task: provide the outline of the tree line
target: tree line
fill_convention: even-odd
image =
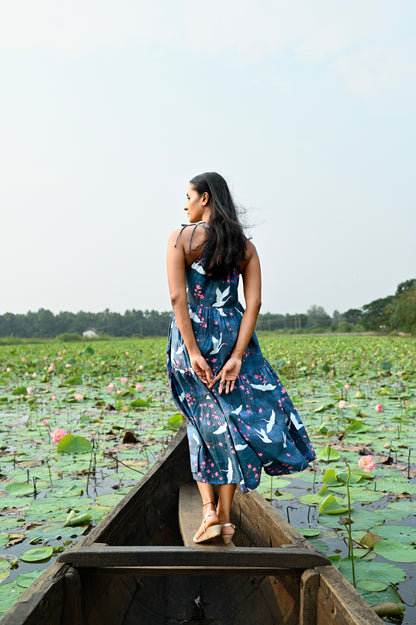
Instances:
[[[342,313],[336,310],[330,315],[320,306],[311,306],[305,314],[277,314],[267,313],[259,315],[256,328],[258,330],[293,333],[378,331],[387,332],[395,331],[416,334],[416,278],[399,283],[395,294],[371,302],[358,309],[352,308]],[[75,313],[65,311],[55,314],[49,310],[41,308],[36,312],[29,311],[25,314],[6,313],[0,316],[0,337],[41,338],[65,337],[69,340],[77,338],[87,331],[93,331],[98,334],[118,337],[137,336],[166,336],[171,316],[170,312],[127,310],[122,314],[107,309],[102,312],[94,313],[80,311]]]

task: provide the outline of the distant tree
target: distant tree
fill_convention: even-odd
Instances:
[[[416,283],[416,279],[410,279],[400,283],[397,287],[395,295],[400,295],[406,291],[408,289],[412,288]]]
[[[341,315],[341,320],[354,325],[360,322],[363,316],[363,311],[360,309],[352,308],[350,309],[349,309]]]
[[[375,300],[363,306],[362,324],[366,330],[375,330],[377,331],[383,328],[390,328],[389,319],[389,307],[392,303],[394,298],[393,296],[388,296],[386,297]]]
[[[391,307],[390,320],[390,326],[394,329],[404,332],[408,332],[416,334],[416,280],[414,285],[402,290],[399,295],[394,298],[394,301]]]
[[[332,315],[333,324],[337,326],[338,326],[341,320],[341,315],[339,311],[335,309]]]
[[[322,306],[312,305],[307,311],[307,317],[306,328],[311,327],[329,327],[332,322],[331,318]]]

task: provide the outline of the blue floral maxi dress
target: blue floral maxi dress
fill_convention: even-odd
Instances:
[[[215,484],[237,483],[243,492],[255,489],[259,484],[262,467],[268,475],[280,475],[304,470],[316,456],[300,417],[280,379],[262,354],[257,338],[254,332],[242,359],[242,366],[233,392],[218,394],[218,382],[210,392],[191,368],[189,357],[174,316],[172,314],[167,349],[167,365],[169,381],[174,401],[187,420],[187,432],[190,450],[191,471],[195,480]],[[244,310],[238,299],[239,273],[236,269],[223,279],[213,279],[206,276],[204,268],[205,257],[203,253],[186,270],[188,310],[199,349],[211,368],[215,376],[229,357],[235,344]]]

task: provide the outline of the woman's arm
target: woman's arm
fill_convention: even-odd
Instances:
[[[210,389],[219,380],[219,392],[221,395],[224,385],[226,394],[232,391],[241,368],[242,361],[242,357],[252,336],[260,309],[261,305],[261,274],[260,263],[256,249],[252,243],[248,242],[247,251],[249,258],[242,272],[244,289],[244,293],[246,304],[246,309],[242,318],[237,339],[230,357],[221,370],[209,385]]]
[[[180,333],[184,341],[190,360],[192,368],[204,384],[209,384],[213,378],[212,370],[202,355],[196,341],[188,311],[187,303],[185,273],[186,266],[185,259],[184,237],[180,237],[177,242],[179,230],[171,233],[168,241],[167,260],[167,272],[169,289],[172,307]]]

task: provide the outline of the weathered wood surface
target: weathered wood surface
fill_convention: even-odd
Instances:
[[[76,569],[70,567],[67,571],[64,578],[64,596],[63,605],[67,607],[63,611],[61,625],[84,625],[82,609],[82,592],[80,575]]]
[[[115,578],[110,575],[108,580],[111,591],[107,593],[102,589],[108,587],[102,574],[96,575],[89,570],[81,569],[84,592],[93,599],[85,611],[85,622],[89,625],[175,625],[182,622],[191,625],[207,625],[211,623],[226,625],[298,625],[297,612],[290,614],[280,611],[276,598],[274,584],[264,577],[245,577],[241,576],[225,577],[187,577],[165,576],[161,577],[119,576]],[[117,580],[116,584],[112,585],[112,580]]]
[[[72,549],[63,553],[58,557],[58,561],[68,563],[75,567],[92,567],[96,568],[107,567],[176,567],[179,573],[181,567],[203,567],[241,568],[251,569],[255,572],[256,567],[264,569],[282,570],[286,569],[293,570],[299,569],[303,570],[320,565],[332,565],[329,559],[321,552],[299,548],[288,549],[272,548],[243,548],[237,547],[230,551],[214,546],[206,546],[202,549],[197,550],[192,547],[184,547],[170,546],[157,548],[145,546],[115,546],[99,547],[89,546],[80,550]]]
[[[348,581],[334,566],[330,567],[318,567],[317,570],[320,575],[320,582],[317,597],[317,625],[325,625],[328,623],[335,625],[381,625],[385,622],[378,617],[361,596]]]
[[[186,427],[183,422],[178,433],[152,467],[138,483],[88,536],[77,544],[77,548],[100,542],[125,545],[141,544],[146,545],[152,544],[157,545],[180,544],[180,535],[177,512],[178,506],[179,488],[181,484],[192,481],[192,475],[190,470],[189,449],[186,434]]]
[[[308,569],[301,575],[300,595],[299,618],[299,625],[316,625],[317,611],[317,595],[319,584],[320,576],[316,569]]]
[[[202,514],[202,504],[200,495],[195,481],[180,486],[179,499],[179,525],[184,545],[199,548],[206,546],[214,546],[221,547],[226,550],[234,548],[233,540],[229,545],[225,545],[220,536],[206,543],[193,543],[193,536],[201,524]]]

